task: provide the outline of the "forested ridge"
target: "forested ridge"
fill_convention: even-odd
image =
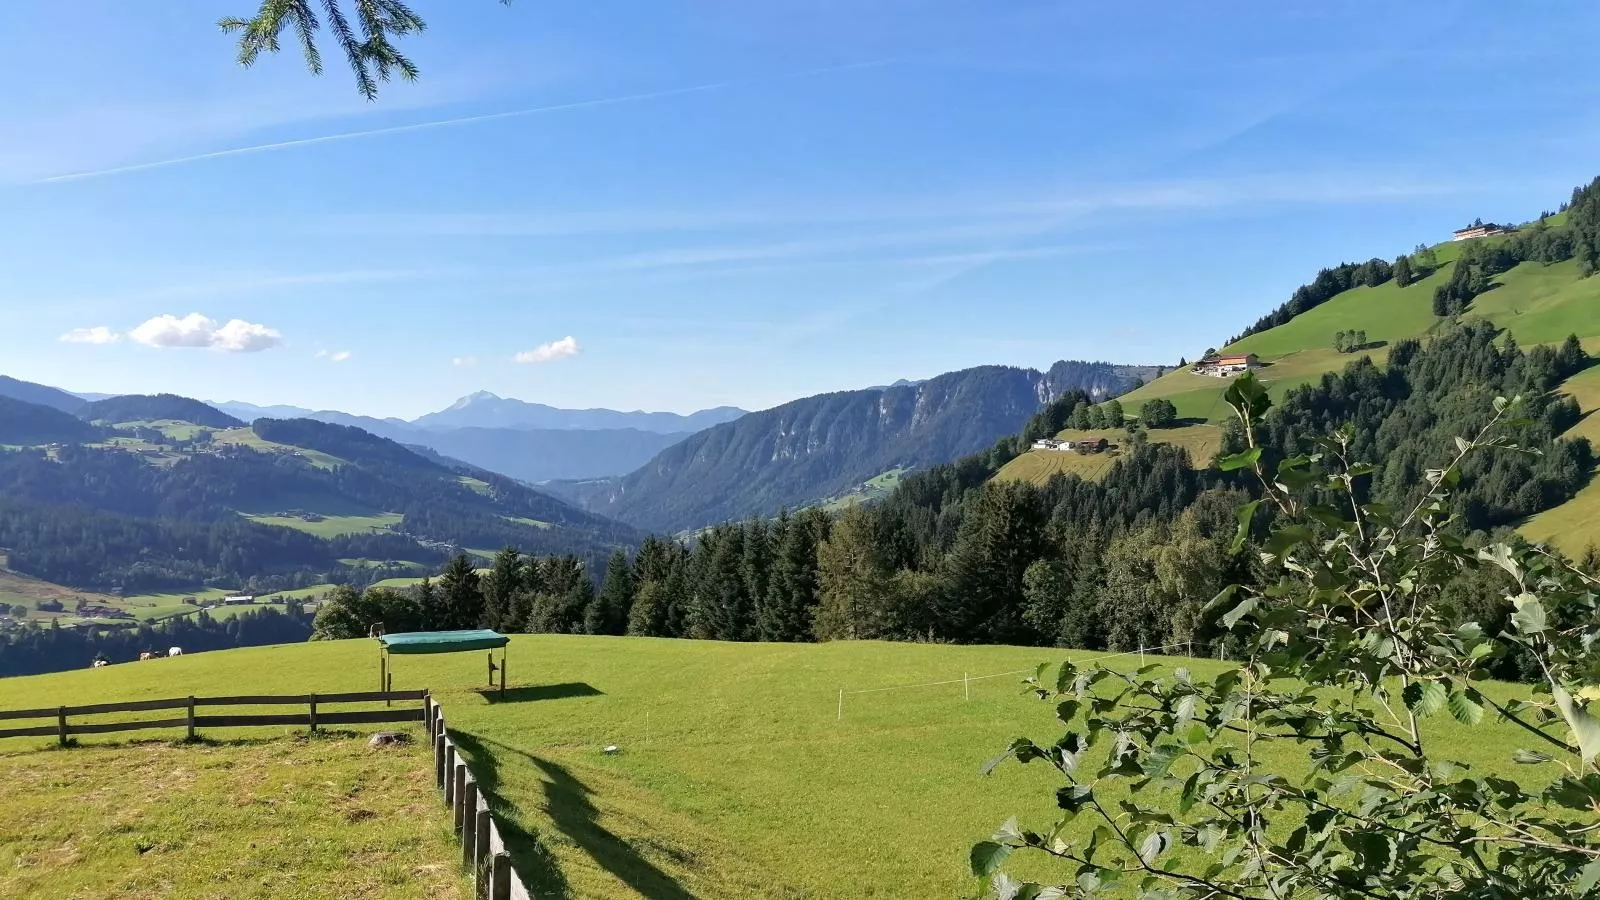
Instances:
[[[214,428],[229,428],[244,425],[242,421],[199,401],[173,394],[121,395],[90,403],[79,411],[79,415],[88,420],[114,423],[123,422],[169,420],[181,421]]]
[[[28,448],[0,453],[0,545],[9,551],[9,566],[22,573],[79,588],[132,593],[209,585],[269,589],[362,578],[339,563],[339,559],[409,560],[435,566],[445,558],[444,547],[495,547],[509,542],[551,553],[575,553],[598,561],[611,547],[637,540],[631,529],[578,510],[510,479],[472,469],[476,484],[465,483],[463,474],[365,432],[324,423],[257,421],[256,431],[280,443],[292,441],[357,462],[321,467],[291,452],[268,452],[237,445],[216,445],[158,466],[132,451],[67,444],[51,450]],[[253,523],[238,514],[319,506],[398,513],[402,520],[390,529],[325,538],[293,529]]]
[[[941,464],[990,445],[1021,427],[1043,404],[1066,391],[1081,389],[1097,397],[1123,393],[1157,370],[1100,363],[1060,362],[1046,372],[1002,366],[987,366],[948,373],[918,384],[825,394],[794,401],[710,428],[664,450],[641,469],[622,478],[551,486],[587,509],[648,530],[675,532],[754,515],[775,516],[782,508],[808,505],[850,491],[887,470]]]
[[[978,454],[912,474],[882,503],[850,508],[835,517],[813,509],[715,526],[690,542],[651,537],[632,555],[614,553],[596,590],[587,580],[551,587],[550,566],[569,572],[572,564],[502,552],[492,576],[452,581],[453,626],[483,624],[510,630],[607,633],[731,640],[802,641],[857,638],[1052,645],[1119,650],[1187,644],[1204,653],[1216,637],[1200,610],[1223,586],[1249,578],[1252,554],[1230,552],[1238,507],[1258,493],[1239,473],[1195,469],[1184,450],[1132,435],[1127,451],[1100,482],[1061,474],[1041,487],[992,477],[1037,436],[1054,433],[1090,399],[1075,391],[1048,405],[1021,431]],[[1453,450],[1455,434],[1474,434],[1494,415],[1488,398],[1521,395],[1526,419],[1512,430],[1524,452],[1501,451],[1470,461],[1462,473],[1463,515],[1451,526],[1468,540],[1570,498],[1588,479],[1594,460],[1588,441],[1558,437],[1578,419],[1577,406],[1549,389],[1590,362],[1577,341],[1525,351],[1480,321],[1452,327],[1430,343],[1401,342],[1383,369],[1364,358],[1314,384],[1291,391],[1260,431],[1269,459],[1300,454],[1307,439],[1347,428],[1352,452],[1380,462],[1359,488],[1364,499],[1402,508],[1426,491],[1424,472]],[[385,621],[390,602],[407,623],[441,619],[409,597],[378,595],[355,616],[334,603],[321,627],[331,637],[367,618]],[[1492,624],[1499,582],[1479,572],[1449,587],[1460,614]],[[1229,451],[1239,450],[1240,431],[1232,429]]]

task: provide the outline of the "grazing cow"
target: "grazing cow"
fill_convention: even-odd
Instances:
[[[149,660],[155,658],[154,653],[147,651],[142,651],[139,656],[139,660],[142,661]]]
[[[171,657],[175,657],[183,655],[182,647],[174,646],[169,649],[167,656]]]
[[[107,660],[103,659],[97,659],[93,661],[92,666],[94,668],[98,668],[105,667],[109,664]]]

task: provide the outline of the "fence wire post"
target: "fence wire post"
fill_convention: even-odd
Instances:
[[[970,702],[970,673],[964,672],[963,675],[963,680],[965,700]]]
[[[838,699],[837,720],[842,722],[842,715],[844,690],[840,688]]]

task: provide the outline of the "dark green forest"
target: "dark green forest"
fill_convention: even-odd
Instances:
[[[90,403],[77,412],[85,420],[114,423],[140,421],[175,420],[215,428],[230,428],[242,426],[243,422],[202,402],[173,394],[121,395]]]
[[[0,394],[0,445],[28,445],[58,443],[77,443],[99,440],[103,430],[73,415],[51,407],[21,401]]]
[[[317,631],[330,638],[365,632],[373,621],[389,627],[484,625],[514,631],[625,634],[727,640],[808,641],[853,638],[1051,645],[1120,651],[1191,643],[1196,653],[1218,649],[1200,610],[1223,586],[1251,577],[1252,553],[1230,553],[1238,506],[1257,495],[1250,481],[1234,473],[1195,469],[1184,451],[1134,435],[1127,453],[1100,483],[1059,475],[1044,486],[992,480],[997,470],[1034,440],[1093,408],[1075,391],[1038,413],[1021,432],[980,453],[909,476],[886,500],[831,516],[813,509],[713,527],[690,542],[651,537],[631,556],[619,551],[583,578],[578,560],[501,552],[490,576],[474,577],[464,559],[422,597],[386,591],[364,601],[352,590],[321,613]],[[1525,351],[1484,323],[1456,325],[1428,345],[1397,343],[1384,369],[1362,357],[1343,372],[1290,392],[1260,432],[1270,457],[1299,454],[1308,439],[1347,428],[1353,457],[1381,461],[1357,486],[1363,498],[1401,508],[1425,491],[1424,471],[1453,453],[1455,434],[1475,434],[1493,416],[1490,397],[1522,395],[1526,420],[1513,429],[1518,444],[1537,453],[1505,451],[1472,459],[1462,473],[1464,514],[1454,525],[1469,541],[1568,499],[1585,483],[1594,460],[1588,442],[1555,437],[1578,419],[1576,404],[1548,393],[1558,381],[1590,363],[1577,341]],[[1502,587],[1491,572],[1473,572],[1447,591],[1463,617],[1492,623]]]

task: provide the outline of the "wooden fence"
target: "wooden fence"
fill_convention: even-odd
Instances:
[[[476,780],[449,735],[442,707],[428,697],[424,702],[427,730],[434,754],[436,782],[452,812],[454,830],[461,841],[463,863],[473,871],[476,896],[488,900],[533,900],[532,896],[515,873],[499,827]]]
[[[429,695],[426,690],[295,695],[195,697],[0,711],[0,720],[55,719],[52,724],[0,729],[0,737],[56,736],[63,746],[75,735],[186,727],[188,739],[195,739],[198,729],[281,725],[304,726],[314,731],[324,726],[425,721]],[[161,710],[183,710],[183,716],[118,722],[72,723],[70,719],[109,713],[153,711]],[[285,706],[290,705],[306,706],[304,713],[200,714],[200,709],[233,706]],[[323,707],[340,704],[383,702],[387,704],[397,701],[421,701],[424,706],[355,711],[328,711]]]

